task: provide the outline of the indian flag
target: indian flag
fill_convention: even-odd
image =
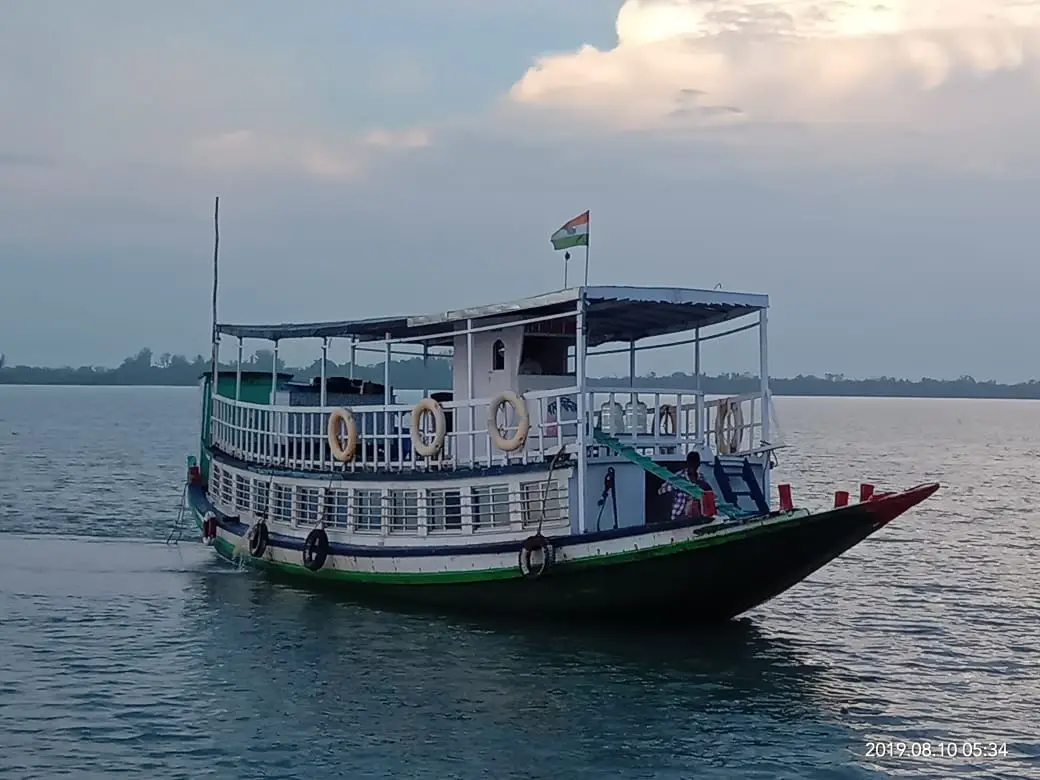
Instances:
[[[554,249],[558,250],[583,245],[588,247],[589,211],[585,212],[569,221],[551,236],[551,241]]]

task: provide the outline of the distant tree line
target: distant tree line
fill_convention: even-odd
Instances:
[[[885,376],[866,379],[850,379],[841,374],[825,374],[770,379],[774,395],[960,398],[1040,399],[1040,383],[1036,380],[1015,384],[1003,384],[992,381],[978,381],[967,375],[951,380],[925,378],[913,380]],[[191,359],[179,354],[163,353],[157,357],[146,347],[114,368],[91,366],[55,368],[9,365],[0,353],[0,384],[35,385],[95,385],[188,386],[197,385],[200,375],[211,370],[210,359],[200,354]],[[393,361],[391,368],[391,384],[399,389],[450,388],[452,384],[450,360],[430,358],[425,376],[421,357]],[[746,373],[727,373],[701,377],[701,388],[708,394],[738,394],[754,392],[759,386],[758,376]],[[695,388],[695,378],[680,371],[666,376],[651,372],[638,380],[642,386],[650,388]],[[267,372],[272,369],[273,351],[259,349],[243,362],[243,370]],[[298,380],[307,380],[320,375],[320,359],[302,368],[288,368],[280,358],[277,370],[292,373]],[[383,362],[371,365],[358,364],[354,370],[354,377],[382,383],[384,375]],[[626,376],[589,379],[594,386],[628,385]],[[348,375],[350,364],[338,364],[329,360],[328,375]],[[235,363],[221,363],[221,370],[235,370]]]

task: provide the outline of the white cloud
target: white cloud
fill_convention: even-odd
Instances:
[[[587,45],[568,53],[544,56],[512,87],[509,96],[514,105],[551,109],[625,129],[760,122],[808,123],[875,122],[926,128],[949,121],[949,111],[978,120],[1002,115],[1022,119],[1016,99],[1027,102],[1035,90],[1040,51],[1040,2],[1007,0],[847,0],[764,2],[740,0],[626,0],[616,19],[618,45],[606,51]],[[1005,85],[1013,77],[1015,93],[1009,97]]]

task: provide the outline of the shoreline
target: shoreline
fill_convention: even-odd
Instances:
[[[818,380],[814,382],[786,379],[772,379],[772,397],[833,398],[893,398],[947,400],[1040,400],[1040,383],[1028,383],[1017,385],[1003,385],[995,383],[975,383],[969,390],[962,382],[934,380],[926,384],[938,385],[933,389],[920,388],[922,383],[909,380],[886,381],[882,380]],[[0,387],[109,387],[186,388],[199,389],[196,382],[160,382],[108,381],[83,382],[67,381],[13,381],[0,377]],[[741,382],[727,382],[712,378],[704,389],[707,395],[733,395],[748,391]],[[665,383],[659,378],[645,379],[643,395],[654,392],[653,384],[671,385],[670,390],[685,383]],[[622,380],[615,378],[593,380],[598,383],[614,385]],[[862,383],[881,385],[868,390],[844,385],[856,385]],[[401,391],[418,391],[422,389],[409,387],[405,383],[394,388]],[[832,385],[829,387],[805,387],[809,383]],[[802,387],[783,387],[788,382]]]

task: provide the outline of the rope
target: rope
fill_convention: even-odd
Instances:
[[[566,446],[564,445],[555,453],[550,461],[548,473],[542,485],[541,498],[540,515],[538,525],[536,531],[536,535],[541,534],[543,524],[545,520],[548,491],[549,486],[552,480],[553,473],[559,463],[563,461],[566,457]]]

